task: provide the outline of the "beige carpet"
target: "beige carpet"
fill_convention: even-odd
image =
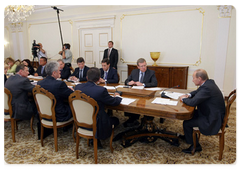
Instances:
[[[181,150],[187,148],[189,145],[180,140],[180,147],[173,146],[163,140],[159,139],[153,143],[146,144],[138,142],[127,148],[123,148],[120,141],[113,142],[114,152],[110,153],[109,140],[102,141],[103,149],[98,150],[98,163],[101,164],[231,164],[235,162],[236,158],[236,104],[234,103],[231,108],[231,112],[228,123],[229,127],[226,129],[225,142],[225,147],[222,161],[218,161],[219,151],[219,139],[215,136],[205,136],[201,135],[200,143],[202,146],[203,151],[197,153],[193,156],[189,154],[182,153]],[[4,127],[4,158],[6,163],[13,164],[93,164],[94,160],[93,147],[88,147],[86,139],[81,138],[79,148],[79,159],[76,159],[75,152],[75,144],[71,134],[71,129],[64,133],[62,129],[58,129],[58,152],[54,152],[54,140],[53,135],[48,136],[44,141],[44,147],[41,147],[40,140],[37,140],[37,132],[33,135],[30,126],[29,121],[20,121],[18,124],[18,130],[16,133],[16,142],[12,143],[11,128],[10,122],[5,122]],[[159,118],[155,118],[154,122],[161,128],[167,127],[167,130],[183,134],[182,121],[176,120],[168,119],[162,124],[159,123]],[[114,113],[115,116],[119,117],[121,123],[125,121],[128,118],[123,116],[123,112]],[[121,125],[115,129],[115,134],[124,130],[123,126]],[[36,120],[34,123],[34,128],[36,131]]]

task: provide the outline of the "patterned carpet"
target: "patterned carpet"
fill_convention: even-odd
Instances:
[[[180,140],[180,146],[178,147],[171,145],[163,140],[158,139],[153,143],[144,143],[138,142],[127,148],[121,147],[121,141],[113,142],[114,152],[110,153],[109,139],[102,141],[103,149],[98,149],[98,163],[101,164],[233,164],[236,160],[236,103],[233,103],[228,123],[229,127],[226,129],[225,140],[225,147],[222,161],[218,161],[219,151],[219,139],[215,136],[205,136],[201,135],[200,143],[204,151],[195,153],[195,155],[186,154],[180,151],[190,146],[183,142],[185,141]],[[6,163],[11,164],[94,164],[93,146],[87,147],[87,139],[80,138],[79,151],[79,158],[77,161],[75,154],[75,144],[71,134],[71,129],[64,133],[62,129],[58,129],[58,152],[54,152],[54,141],[53,134],[44,139],[44,147],[41,147],[40,140],[37,140],[37,132],[32,134],[29,121],[20,121],[18,124],[18,130],[16,133],[16,143],[12,142],[10,122],[5,122],[4,127],[4,158]],[[166,119],[163,124],[159,124],[159,118],[155,118],[154,122],[161,128],[167,127],[167,130],[183,134],[182,121],[169,119]],[[123,112],[114,112],[113,115],[119,117],[121,123],[123,122],[128,118],[123,116]],[[125,130],[122,124],[115,129],[115,135]],[[34,129],[37,129],[35,120],[34,125]]]

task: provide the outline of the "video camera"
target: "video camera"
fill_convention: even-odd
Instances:
[[[39,46],[41,45],[37,44],[36,45],[36,40],[33,40],[32,49],[33,60],[36,56],[37,58],[37,50],[39,50]]]

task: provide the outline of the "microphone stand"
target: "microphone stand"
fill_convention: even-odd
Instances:
[[[59,26],[60,34],[62,46],[63,49],[63,41],[61,28],[59,16],[59,11],[62,11],[63,13],[63,10],[58,8],[54,6],[53,8],[52,6],[53,9],[57,11],[58,22]]]

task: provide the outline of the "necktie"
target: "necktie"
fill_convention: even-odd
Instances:
[[[143,73],[142,71],[141,74],[140,83],[143,83],[143,77],[144,79]]]
[[[80,80],[82,77],[82,70],[80,69],[79,76]]]
[[[110,47],[108,50],[108,59],[110,55]]]
[[[43,74],[44,69],[44,65],[43,67],[42,65],[41,74]]]
[[[108,72],[105,71],[104,75],[104,79],[107,80],[107,78]]]

